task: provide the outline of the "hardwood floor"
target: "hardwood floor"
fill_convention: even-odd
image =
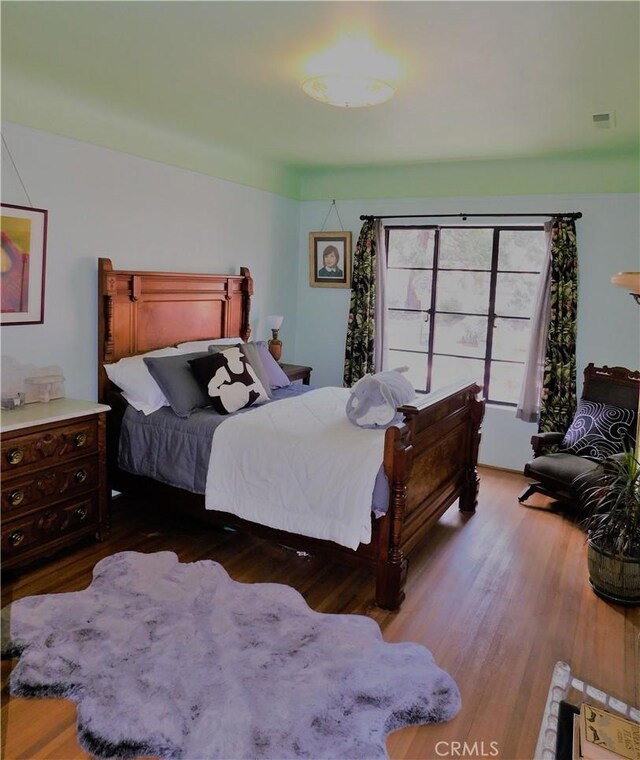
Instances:
[[[454,506],[432,531],[426,542],[411,555],[406,599],[400,611],[389,613],[372,606],[373,585],[364,572],[327,563],[321,557],[302,557],[293,552],[244,535],[161,519],[123,497],[115,504],[111,539],[101,544],[88,543],[37,566],[3,577],[2,605],[26,595],[80,590],[90,582],[92,566],[101,558],[122,549],[149,552],[167,549],[175,551],[183,562],[208,558],[220,562],[236,581],[289,583],[303,594],[312,608],[325,612],[345,612],[369,615],[379,623],[387,641],[416,641],[430,648],[438,664],[453,676],[462,692],[462,709],[456,718],[447,724],[401,730],[390,737],[387,746],[391,758],[428,759],[442,757],[496,757],[500,760],[530,760],[533,755],[554,663],[564,659],[579,676],[625,702],[640,706],[640,608],[623,608],[597,598],[588,585],[584,534],[572,521],[558,514],[521,507],[516,498],[525,482],[520,475],[482,468],[479,506],[476,515],[466,518]],[[2,667],[2,747],[5,760],[72,760],[89,757],[75,743],[75,708],[69,701],[9,698],[6,683],[13,662],[5,660]],[[467,743],[456,750],[452,742]]]

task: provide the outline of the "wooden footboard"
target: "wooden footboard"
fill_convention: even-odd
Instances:
[[[480,397],[481,388],[474,383],[460,382],[424,396],[418,403],[399,408],[406,418],[402,426],[389,428],[386,434],[384,467],[391,487],[389,511],[383,520],[378,521],[377,542],[376,604],[387,609],[396,609],[404,598],[404,585],[407,569],[407,554],[424,536],[432,524],[458,499],[461,511],[475,512],[478,488],[477,462],[480,439],[480,428],[484,412],[484,402]]]

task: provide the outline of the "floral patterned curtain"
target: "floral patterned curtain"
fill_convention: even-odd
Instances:
[[[354,254],[350,307],[346,338],[343,382],[345,387],[350,387],[365,374],[374,372],[374,339],[376,288],[375,280],[376,272],[376,219],[366,219],[362,227]]]
[[[574,220],[555,218],[553,222],[551,233],[551,253],[550,318],[544,365],[542,395],[538,426],[540,432],[565,431],[572,421],[577,404],[576,391],[576,358],[577,264],[577,251],[575,225]]]

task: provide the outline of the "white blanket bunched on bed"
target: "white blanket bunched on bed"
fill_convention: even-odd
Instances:
[[[330,540],[353,549],[371,540],[371,505],[376,476],[383,462],[385,431],[359,428],[350,422],[344,412],[350,389],[329,387],[316,389],[300,396],[266,404],[228,419],[218,427],[213,437],[205,495],[206,508],[229,512],[253,522],[294,533]]]

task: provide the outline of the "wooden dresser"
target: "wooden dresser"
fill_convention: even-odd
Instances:
[[[1,449],[1,508],[2,512],[1,535],[2,568],[8,569],[48,555],[90,534],[101,540],[108,536],[109,524],[106,467],[106,414],[109,409],[107,405],[71,399],[58,399],[45,403],[34,403],[12,410],[2,410],[0,414]]]

